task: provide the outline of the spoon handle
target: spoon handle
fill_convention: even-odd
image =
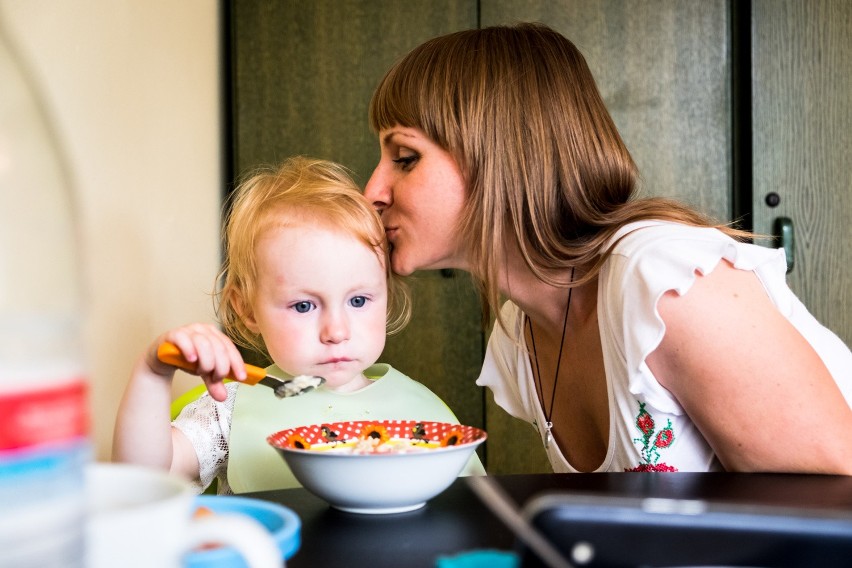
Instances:
[[[187,361],[177,346],[170,342],[164,342],[158,348],[157,355],[159,360],[194,374],[196,370],[196,364]],[[245,368],[247,375],[246,380],[240,382],[244,384],[255,385],[267,376],[265,369],[249,364],[245,364]],[[237,380],[232,377],[226,377],[232,380]]]

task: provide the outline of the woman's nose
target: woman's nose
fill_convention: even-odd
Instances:
[[[381,163],[374,170],[365,187],[364,195],[367,199],[374,207],[380,213],[392,204],[392,193],[386,176],[383,171]]]
[[[327,312],[324,318],[321,330],[321,335],[320,339],[324,343],[336,344],[348,340],[350,336],[350,328],[348,320],[344,312],[337,313]]]

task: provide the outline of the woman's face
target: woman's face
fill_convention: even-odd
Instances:
[[[365,196],[379,210],[391,248],[391,264],[394,272],[405,276],[417,270],[447,268],[466,268],[466,263],[460,250],[457,226],[466,195],[466,187],[460,169],[451,155],[429,139],[421,130],[396,126],[379,132],[381,158],[365,188]]]

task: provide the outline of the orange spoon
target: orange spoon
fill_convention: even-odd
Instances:
[[[321,377],[302,375],[287,379],[278,378],[267,374],[265,369],[245,363],[247,378],[243,381],[239,381],[244,384],[253,385],[261,384],[272,389],[275,395],[280,398],[296,396],[320,386],[326,381]],[[159,346],[157,354],[160,361],[193,373],[196,369],[196,365],[186,360],[176,345],[169,342],[164,342]]]

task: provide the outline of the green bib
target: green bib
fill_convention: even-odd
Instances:
[[[227,472],[228,482],[235,493],[291,488],[300,486],[282,457],[265,441],[269,435],[288,428],[319,423],[352,420],[419,420],[458,423],[458,419],[443,401],[424,385],[413,380],[386,364],[376,364],[365,371],[365,375],[374,381],[359,391],[348,393],[337,393],[322,387],[295,397],[279,399],[266,387],[239,386],[237,390],[232,417]],[[461,475],[483,475],[485,471],[475,452]],[[268,370],[274,376],[287,376],[273,365]]]

